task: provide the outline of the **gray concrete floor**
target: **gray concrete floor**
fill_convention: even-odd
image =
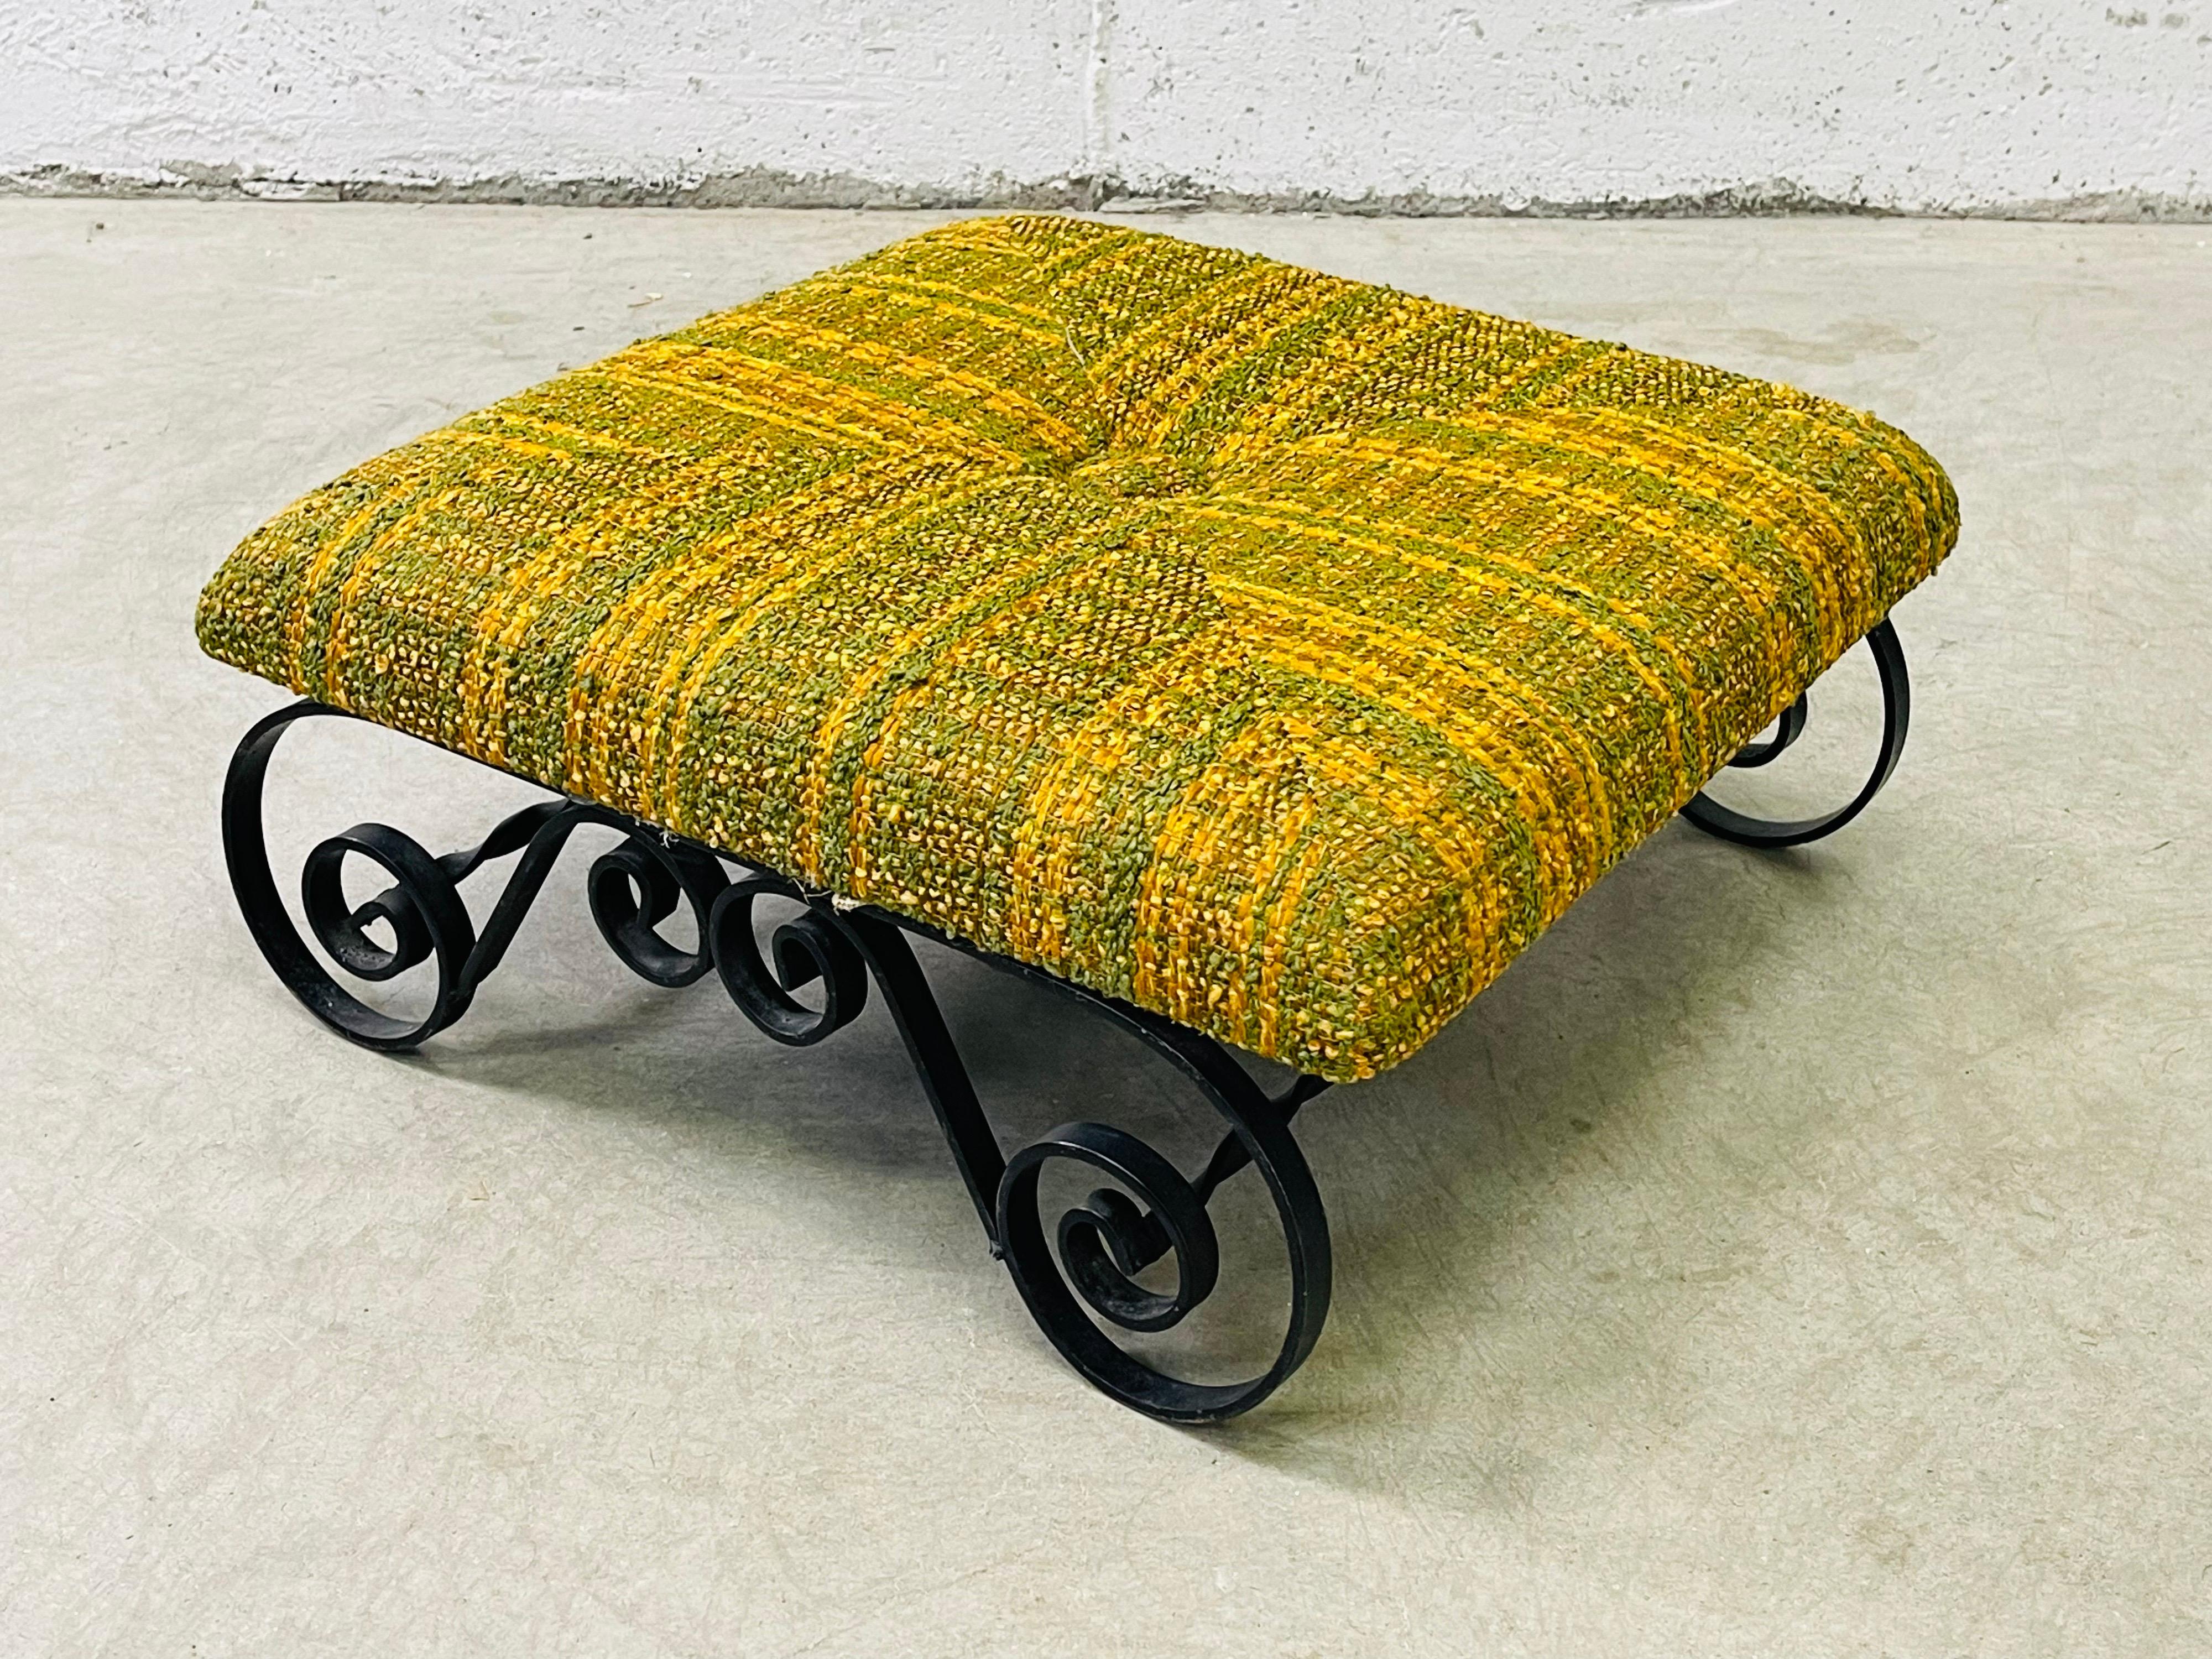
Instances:
[[[3,404],[0,984],[0,1650],[11,1654],[2182,1654],[2212,1644],[2212,234],[2172,228],[1824,221],[1595,224],[1196,218],[1175,229],[1799,383],[1897,419],[1954,471],[1967,527],[1953,563],[1899,611],[1917,681],[1912,746],[1877,807],[1832,843],[1764,859],[1671,827],[1638,853],[1413,1063],[1314,1107],[1304,1134],[1335,1219],[1337,1312],[1313,1362],[1267,1409],[1219,1431],[1174,1431],[1115,1409],[1060,1368],[992,1262],[881,1012],[814,1052],[773,1048],[708,988],[664,994],[631,980],[596,941],[572,861],[466,1022],[411,1060],[374,1057],[321,1032],[270,980],[237,923],[221,872],[214,805],[228,746],[280,694],[199,658],[189,627],[196,588],[237,536],[343,465],[545,374],[933,222],[918,216],[45,202],[0,204]],[[936,954],[930,963],[1010,1135],[1084,1114],[1201,1127],[1149,1065],[1043,994]],[[319,836],[371,815],[452,846],[526,791],[363,728],[295,737],[271,799],[282,871]]]

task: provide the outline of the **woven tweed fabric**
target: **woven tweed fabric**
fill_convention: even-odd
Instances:
[[[951,932],[1334,1080],[1365,1077],[1411,1054],[1626,851],[1655,829],[1946,555],[1957,532],[1954,492],[1929,456],[1879,420],[1788,388],[1176,239],[1047,216],[969,221],[920,236],[510,398],[364,465],[297,503],[239,548],[204,591],[198,633],[212,655],[356,714]]]

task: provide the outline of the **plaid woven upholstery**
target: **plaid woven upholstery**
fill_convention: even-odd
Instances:
[[[1006,952],[1331,1079],[1365,1077],[1410,1054],[1934,567],[1955,539],[1955,497],[1927,454],[1873,417],[1779,386],[1171,238],[1047,216],[977,220],[927,234],[519,394],[365,464],[295,505],[238,548],[204,592],[198,626],[210,653],[307,695]]]

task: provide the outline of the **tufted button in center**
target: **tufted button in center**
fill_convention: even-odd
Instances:
[[[1068,475],[1073,482],[1109,495],[1133,498],[1164,497],[1194,494],[1206,487],[1206,477],[1200,469],[1182,458],[1165,451],[1147,450],[1107,454],[1073,468]]]

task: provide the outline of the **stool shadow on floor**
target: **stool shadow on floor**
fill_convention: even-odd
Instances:
[[[1342,1268],[1337,1324],[1281,1408],[1224,1425],[1223,1440],[1255,1460],[1356,1489],[1422,1492],[1449,1507],[1524,1508],[1552,1460],[1585,1453],[1594,1435],[1645,1444],[1696,1413],[1700,1384],[1693,1328],[1757,1265],[1756,1224],[1734,1225],[1752,1196],[1792,1181],[1834,1130],[1820,1082],[1790,1049],[1793,1003],[1820,992],[1821,954],[1845,914],[1865,904],[1856,867],[1878,839],[1750,858],[1702,840],[1685,825],[1661,833],[1599,884],[1421,1054],[1303,1125],[1310,1155],[1327,1176]]]

